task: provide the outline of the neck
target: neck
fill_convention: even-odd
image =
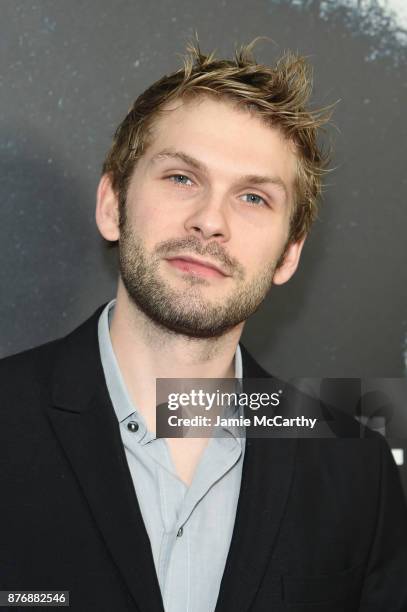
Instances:
[[[219,337],[211,338],[194,338],[172,332],[158,325],[142,312],[130,299],[121,281],[119,281],[117,298],[110,329],[112,344],[122,375],[131,397],[146,420],[149,429],[155,429],[155,395],[157,378],[233,378],[235,374],[234,356],[244,326],[244,322]]]

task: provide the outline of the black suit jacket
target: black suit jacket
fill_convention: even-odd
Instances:
[[[0,361],[1,408],[0,439],[1,468],[0,509],[0,590],[70,590],[71,610],[85,612],[164,612],[150,546],[122,445],[119,428],[106,387],[98,350],[97,323],[101,308],[89,320],[65,338]],[[407,512],[396,467],[384,438],[376,434],[364,439],[247,439],[240,495],[233,535],[215,612],[353,612],[398,612],[407,611]],[[244,379],[269,376],[242,347]]]

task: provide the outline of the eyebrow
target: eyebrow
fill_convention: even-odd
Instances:
[[[186,153],[181,151],[177,151],[173,149],[164,149],[152,157],[149,163],[156,163],[166,159],[174,159],[182,161],[203,173],[208,174],[208,167],[200,161]],[[260,185],[265,184],[271,184],[275,185],[283,190],[287,199],[289,198],[288,190],[286,185],[282,179],[278,176],[266,176],[253,174],[250,174],[239,177],[238,183],[248,183]]]

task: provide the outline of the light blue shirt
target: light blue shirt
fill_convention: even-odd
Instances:
[[[98,329],[100,353],[107,386],[113,406],[120,424],[121,436],[141,512],[150,541],[154,562],[163,600],[165,612],[214,612],[233,530],[240,487],[246,438],[237,436],[233,429],[227,429],[224,437],[211,437],[204,452],[189,487],[177,476],[165,438],[156,438],[146,427],[145,421],[130,398],[114,353],[109,332],[109,322],[116,301],[112,300],[101,313]],[[241,379],[243,374],[241,352],[238,344],[235,356],[235,377]],[[129,431],[127,424],[131,421],[136,421],[140,428],[135,432]]]

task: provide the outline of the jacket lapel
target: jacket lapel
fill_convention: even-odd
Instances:
[[[102,307],[86,322],[61,342],[54,374],[53,405],[48,411],[51,423],[74,471],[107,546],[139,608],[145,612],[164,612],[160,591],[156,574],[149,540],[139,507],[121,440],[119,426],[108,393],[100,360],[97,333],[97,323]]]
[[[107,390],[100,358],[97,334],[97,322],[103,306],[91,318],[60,342],[54,375],[53,406],[47,409],[51,424],[69,460],[106,544],[138,607],[145,612],[164,612],[163,604],[156,574],[149,540],[138,503],[121,440],[119,427]],[[271,555],[288,497],[295,464],[296,439],[259,439],[247,438],[240,493],[233,534],[215,612],[234,610],[246,612],[252,603]],[[252,358],[241,344],[244,379],[271,377]]]
[[[290,487],[293,478],[297,445],[297,438],[247,438],[246,445],[241,486],[233,534],[215,612],[234,611],[245,612],[250,609],[272,553],[289,495]],[[272,378],[253,359],[244,347],[240,345],[242,350],[243,376],[246,380],[246,389],[249,378]],[[245,389],[245,380],[243,380],[243,389]]]

